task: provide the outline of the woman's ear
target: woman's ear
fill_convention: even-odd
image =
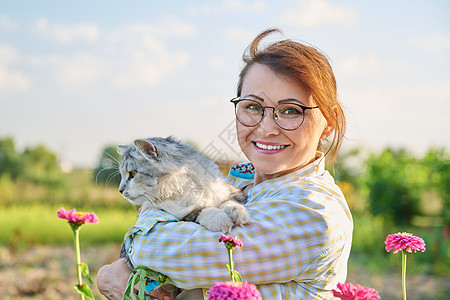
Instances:
[[[327,125],[324,129],[321,136],[321,139],[325,139],[327,138],[333,133],[334,129],[331,125],[327,123]]]

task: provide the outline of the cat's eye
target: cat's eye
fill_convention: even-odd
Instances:
[[[137,171],[135,170],[128,172],[129,176],[129,179],[131,179],[135,177],[137,173]]]

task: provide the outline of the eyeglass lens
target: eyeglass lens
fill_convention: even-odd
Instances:
[[[304,113],[302,107],[298,105],[290,103],[284,103],[280,104],[275,107],[263,106],[259,103],[253,100],[243,99],[236,104],[236,116],[239,122],[245,126],[255,126],[260,123],[265,114],[265,109],[270,108],[272,109],[274,120],[282,129],[291,130],[298,128],[302,124],[304,117]]]

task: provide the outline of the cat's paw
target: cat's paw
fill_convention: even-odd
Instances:
[[[210,231],[228,233],[234,225],[232,218],[226,213],[222,210],[214,207],[209,207],[202,210],[202,211],[197,218],[197,222],[205,227]]]
[[[228,214],[231,218],[233,222],[234,226],[237,226],[245,224],[250,220],[250,217],[246,209],[243,205],[236,203],[232,203],[225,205],[223,208],[224,212]]]

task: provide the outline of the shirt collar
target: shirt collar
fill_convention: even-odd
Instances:
[[[264,181],[255,186],[247,192],[250,198],[252,194],[258,193],[265,188],[271,185],[275,185],[284,182],[294,181],[295,178],[304,177],[316,174],[320,175],[324,174],[325,170],[325,157],[322,152],[316,151],[316,159],[312,162],[300,169],[282,176]]]

